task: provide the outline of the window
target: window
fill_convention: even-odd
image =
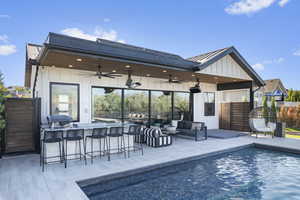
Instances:
[[[143,90],[124,90],[124,120],[133,123],[142,124],[147,122],[149,118],[149,91]]]
[[[172,97],[171,92],[155,91],[151,91],[151,125],[158,126],[162,126],[171,122],[172,118]]]
[[[204,115],[207,116],[215,116],[215,94],[213,93],[205,92],[207,93],[203,93],[204,97]]]
[[[178,92],[174,92],[174,108],[173,119],[176,120],[188,120],[190,116],[189,111],[189,103],[190,93]]]
[[[74,121],[79,121],[79,85],[77,84],[54,83],[50,83],[50,114],[53,115],[66,115],[72,117]]]
[[[117,122],[121,122],[122,118],[122,89],[104,88],[92,87],[92,121],[111,123]]]

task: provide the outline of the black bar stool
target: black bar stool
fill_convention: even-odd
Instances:
[[[75,156],[79,155],[80,157],[79,159],[81,160],[83,155],[85,162],[86,165],[86,159],[85,154],[82,154],[81,145],[81,141],[83,141],[83,146],[84,144],[84,129],[69,129],[71,130],[67,130],[66,135],[64,139],[65,139],[65,155],[64,153],[65,161],[65,169],[67,166],[67,160],[73,160],[77,158],[72,159],[68,159],[68,156]],[[68,142],[75,142],[79,144],[79,153],[76,153],[76,145],[75,148],[75,153],[73,154],[68,154]],[[83,149],[85,150],[84,146]]]
[[[94,156],[94,152],[99,152],[100,156],[100,157],[106,153],[108,148],[107,135],[107,128],[94,128],[92,131],[92,135],[86,136],[85,141],[85,154],[90,156],[91,158],[91,163],[93,163],[93,158],[97,156]],[[94,151],[94,144],[93,146],[94,139],[98,140],[99,144],[99,151]],[[91,151],[89,152],[86,151],[87,139],[90,138],[91,146]],[[102,148],[102,138],[103,140],[103,151]]]
[[[42,166],[42,170],[44,173],[44,165],[49,163],[60,162],[62,163],[64,159],[63,158],[64,153],[63,146],[63,131],[54,130],[52,131],[46,131],[44,132],[44,136],[41,142],[42,146],[42,151],[40,154],[40,163]],[[50,144],[51,143],[57,143],[59,148],[59,155],[46,157],[48,156],[45,155],[47,154],[46,149],[46,144]],[[48,162],[47,159],[52,158],[58,158],[59,156],[60,160],[58,161],[54,161]]]
[[[124,157],[126,158],[125,140],[124,135],[123,127],[111,127],[108,134],[108,160],[110,161],[111,150],[117,150],[117,153],[124,153]],[[111,148],[111,138],[117,138],[117,148]]]
[[[136,151],[141,150],[143,156],[142,136],[141,138],[142,134],[141,128],[143,128],[139,125],[130,125],[128,131],[128,132],[124,133],[127,135],[128,143],[127,145],[128,157],[130,156],[130,151]],[[133,139],[132,143],[133,142],[131,146],[130,144],[130,137],[131,135]],[[138,143],[140,144],[136,144],[136,142]]]

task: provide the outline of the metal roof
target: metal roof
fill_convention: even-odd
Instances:
[[[185,59],[178,55],[149,49],[141,47],[134,46],[102,39],[97,39],[97,41],[93,41],[77,38],[59,34],[53,33],[49,33],[48,37],[45,43],[45,45],[49,47],[60,48],[68,50],[83,52],[104,56],[124,59],[154,64],[162,65],[177,68],[183,69],[191,72],[198,63]]]

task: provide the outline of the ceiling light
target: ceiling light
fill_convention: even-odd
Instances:
[[[150,74],[146,74],[147,77],[150,77]]]
[[[113,73],[117,72],[115,71],[117,70],[112,70]]]
[[[177,79],[177,77],[174,77],[174,79]]]
[[[166,71],[168,70],[163,70],[164,73],[168,72]]]
[[[81,58],[77,58],[76,61],[81,62],[83,60]]]
[[[128,68],[132,67],[129,65],[124,66],[127,68]]]
[[[70,65],[67,66],[71,68],[74,66],[70,64]]]
[[[195,75],[196,74],[192,74],[193,78]]]

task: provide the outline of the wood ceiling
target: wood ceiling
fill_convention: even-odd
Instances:
[[[126,74],[128,73],[125,66],[129,65],[132,70],[132,75],[139,76],[147,77],[148,76],[158,78],[168,79],[170,74],[171,74],[174,79],[175,76],[178,80],[188,82],[195,81],[197,76],[200,80],[200,82],[215,83],[222,83],[246,81],[242,79],[231,78],[219,76],[214,76],[205,74],[197,73],[186,71],[180,71],[180,69],[176,70],[172,69],[168,69],[157,66],[149,66],[141,64],[136,63],[132,63],[120,61],[111,60],[95,56],[91,56],[83,54],[79,54],[61,51],[53,50],[49,50],[40,62],[40,66],[52,66],[64,68],[82,70],[93,71],[97,72],[99,63],[101,66],[101,71],[106,72],[111,72],[114,70],[119,74]]]

